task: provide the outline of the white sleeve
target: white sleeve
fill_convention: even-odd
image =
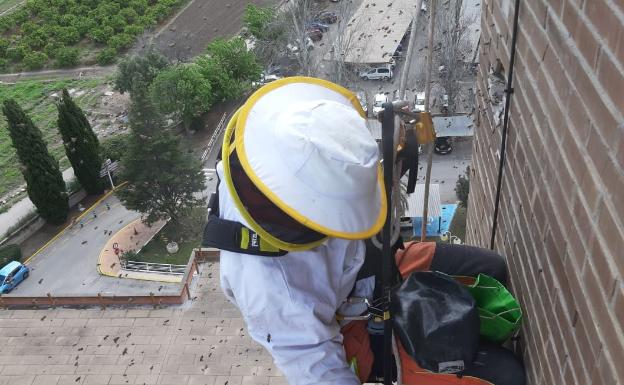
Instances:
[[[272,355],[277,366],[286,376],[290,385],[327,384],[338,385],[359,385],[360,381],[347,364],[339,326],[335,318],[335,312],[348,293],[347,287],[352,286],[360,265],[358,256],[364,247],[357,242],[350,242],[350,247],[334,247],[323,245],[318,252],[291,253],[281,258],[269,258],[221,251],[221,268],[222,282],[226,280],[244,318],[251,337],[266,348]],[[323,264],[323,255],[332,250],[341,253],[349,251],[353,262],[342,264],[339,272],[332,271],[332,264]],[[317,262],[314,269],[308,263],[315,258]]]
[[[240,309],[252,338],[266,348],[272,355],[277,366],[286,376],[290,385],[360,385],[360,381],[347,364],[339,326],[335,318],[336,311],[353,288],[357,274],[363,262],[365,245],[362,241],[350,241],[338,239],[329,239],[323,244],[309,251],[293,252],[278,258],[273,258],[221,251],[220,262],[221,285],[227,297]],[[233,203],[226,188],[220,185],[220,213],[222,218],[238,221],[245,224]]]

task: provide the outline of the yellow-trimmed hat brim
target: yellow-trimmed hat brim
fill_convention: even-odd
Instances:
[[[296,209],[288,204],[271,190],[255,172],[249,161],[244,139],[249,113],[258,101],[272,91],[292,83],[305,83],[320,86],[337,93],[345,97],[364,119],[365,115],[355,94],[344,88],[333,83],[320,79],[305,77],[291,77],[278,80],[262,87],[252,95],[240,110],[236,122],[234,146],[243,169],[252,182],[268,199],[288,215],[308,228],[331,237],[354,240],[370,238],[381,230],[385,222],[387,212],[386,193],[383,181],[383,174],[381,164],[378,164],[377,171],[378,197],[379,201],[374,203],[376,207],[370,207],[371,211],[379,210],[372,225],[362,231],[346,231],[321,224],[306,216]]]
[[[242,201],[233,183],[230,161],[230,157],[235,148],[230,142],[235,131],[237,120],[239,117],[240,110],[238,110],[229,121],[224,134],[222,150],[222,162],[224,174],[223,178],[235,206],[243,218],[252,230],[259,234],[261,238],[270,244],[280,249],[288,251],[303,251],[311,249],[320,245],[326,240],[326,237],[314,242],[303,244],[296,244],[287,242],[274,236],[263,228],[251,215]]]

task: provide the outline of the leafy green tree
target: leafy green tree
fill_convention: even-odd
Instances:
[[[115,32],[113,28],[109,26],[103,26],[96,28],[92,29],[89,33],[90,37],[96,42],[99,43],[104,44],[113,36]]]
[[[126,133],[107,137],[101,141],[100,150],[101,155],[103,160],[110,159],[114,161],[118,161],[122,159],[123,155],[127,152],[129,137],[130,134]]]
[[[469,185],[470,181],[469,179],[470,171],[470,167],[466,167],[465,176],[461,174],[456,182],[455,190],[457,198],[460,202],[460,206],[464,207],[468,207],[469,189]]]
[[[120,11],[119,15],[124,18],[127,24],[131,24],[135,22],[137,19],[139,15],[138,14],[134,9],[130,8],[125,8]]]
[[[186,65],[179,65],[163,71],[155,78],[150,88],[150,94],[154,105],[158,107],[160,111],[166,114],[172,114],[182,121],[185,129],[189,130],[193,119],[208,110],[214,101],[210,84],[202,75],[199,68],[196,64],[188,64]]]
[[[147,93],[147,89],[159,72],[168,67],[169,63],[165,57],[152,51],[142,56],[137,55],[126,58],[119,63],[117,73],[115,79],[115,89],[122,93],[128,92],[133,93],[134,91]]]
[[[143,27],[139,25],[135,24],[131,24],[133,25],[127,25],[124,29],[124,34],[132,36],[137,36],[143,33]]]
[[[79,31],[76,27],[72,26],[62,27],[59,31],[58,39],[63,45],[70,46],[75,44],[80,41],[81,35]]]
[[[64,47],[62,44],[56,41],[50,41],[44,48],[43,52],[49,57],[55,57],[56,53]]]
[[[63,47],[57,50],[55,55],[56,65],[58,67],[72,67],[78,65],[80,52],[78,48]]]
[[[63,88],[61,101],[57,104],[58,114],[58,126],[65,149],[66,154],[74,170],[76,177],[88,194],[100,194],[104,187],[99,174],[101,167],[101,162],[99,150],[99,142],[82,110],[77,106],[70,96],[67,90]]]
[[[236,37],[228,40],[222,39],[216,39],[208,45],[207,53],[220,64],[222,69],[228,71],[231,77],[239,81],[249,81],[259,79],[261,72],[261,67],[257,62],[254,54],[248,51],[245,42],[242,38]]]
[[[133,36],[123,33],[115,35],[110,38],[107,43],[108,47],[118,50],[121,50],[130,47],[134,40]]]
[[[131,132],[126,153],[122,160],[123,178],[129,182],[118,194],[126,208],[138,211],[145,215],[148,223],[169,218],[174,228],[197,207],[201,204],[201,199],[195,198],[195,193],[205,188],[203,176],[200,163],[181,148],[178,138],[163,127],[162,118],[147,96],[142,94],[133,94],[130,115]]]
[[[116,15],[111,17],[106,21],[106,24],[114,29],[115,33],[118,33],[123,31],[127,24],[126,20],[120,15]]]
[[[236,79],[233,78],[228,71],[223,69],[221,64],[217,60],[205,55],[196,59],[195,62],[199,67],[200,72],[205,79],[210,83],[215,102],[229,100],[237,98],[241,96],[246,88],[244,84]]]
[[[3,105],[3,111],[8,123],[9,134],[21,165],[21,171],[26,182],[28,195],[42,217],[47,221],[53,224],[60,224],[64,222],[69,211],[67,194],[65,192],[65,184],[57,162],[49,153],[42,136],[41,132],[13,99],[6,99]]]
[[[26,54],[27,51],[28,53],[28,48],[21,45],[17,45],[17,46],[8,47],[6,55],[8,59],[14,62],[17,62],[23,59]]]
[[[26,69],[31,70],[37,70],[42,68],[48,60],[48,58],[46,54],[42,52],[28,52],[24,57],[23,62]]]
[[[3,38],[0,38],[0,57],[5,57],[8,49],[9,47],[9,41]]]
[[[97,60],[98,64],[103,65],[108,65],[114,63],[116,59],[117,55],[117,51],[113,48],[106,48],[104,49],[98,53],[96,60]]]
[[[250,3],[246,6],[243,17],[243,22],[249,33],[258,39],[267,39],[266,35],[270,28],[271,23],[275,20],[276,14],[274,9],[270,7],[260,7]]]

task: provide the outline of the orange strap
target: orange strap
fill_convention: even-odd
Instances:
[[[374,356],[370,346],[370,339],[367,328],[367,321],[363,320],[364,321],[352,321],[346,325],[340,330],[343,335],[343,343],[346,355],[347,361],[349,363],[355,358],[357,366],[357,373],[358,377],[362,383],[367,381],[371,373],[374,360]]]
[[[404,243],[404,250],[399,249],[395,255],[396,264],[403,278],[404,278],[412,272],[415,271],[429,271],[435,250],[436,244],[435,242],[412,242]]]

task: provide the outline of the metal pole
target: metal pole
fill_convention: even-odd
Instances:
[[[115,188],[112,178],[110,171],[110,168],[107,172],[111,186],[112,190],[113,189]]]
[[[414,47],[414,43],[416,36],[416,28],[418,19],[421,12],[422,0],[417,0],[415,5],[416,7],[414,16],[411,25],[411,29],[405,63],[403,70],[401,74],[399,90],[399,97],[402,101],[405,99],[406,85],[413,54],[415,50]]]
[[[431,0],[431,6],[428,41],[426,78],[425,93],[425,111],[430,112],[430,107],[431,73],[435,22],[436,0]],[[428,210],[429,192],[431,177],[432,162],[435,143],[435,141],[429,145],[427,157],[427,167],[425,181],[425,186],[423,208],[423,215],[421,229],[421,242],[425,241],[426,235],[426,227],[428,219]]]

